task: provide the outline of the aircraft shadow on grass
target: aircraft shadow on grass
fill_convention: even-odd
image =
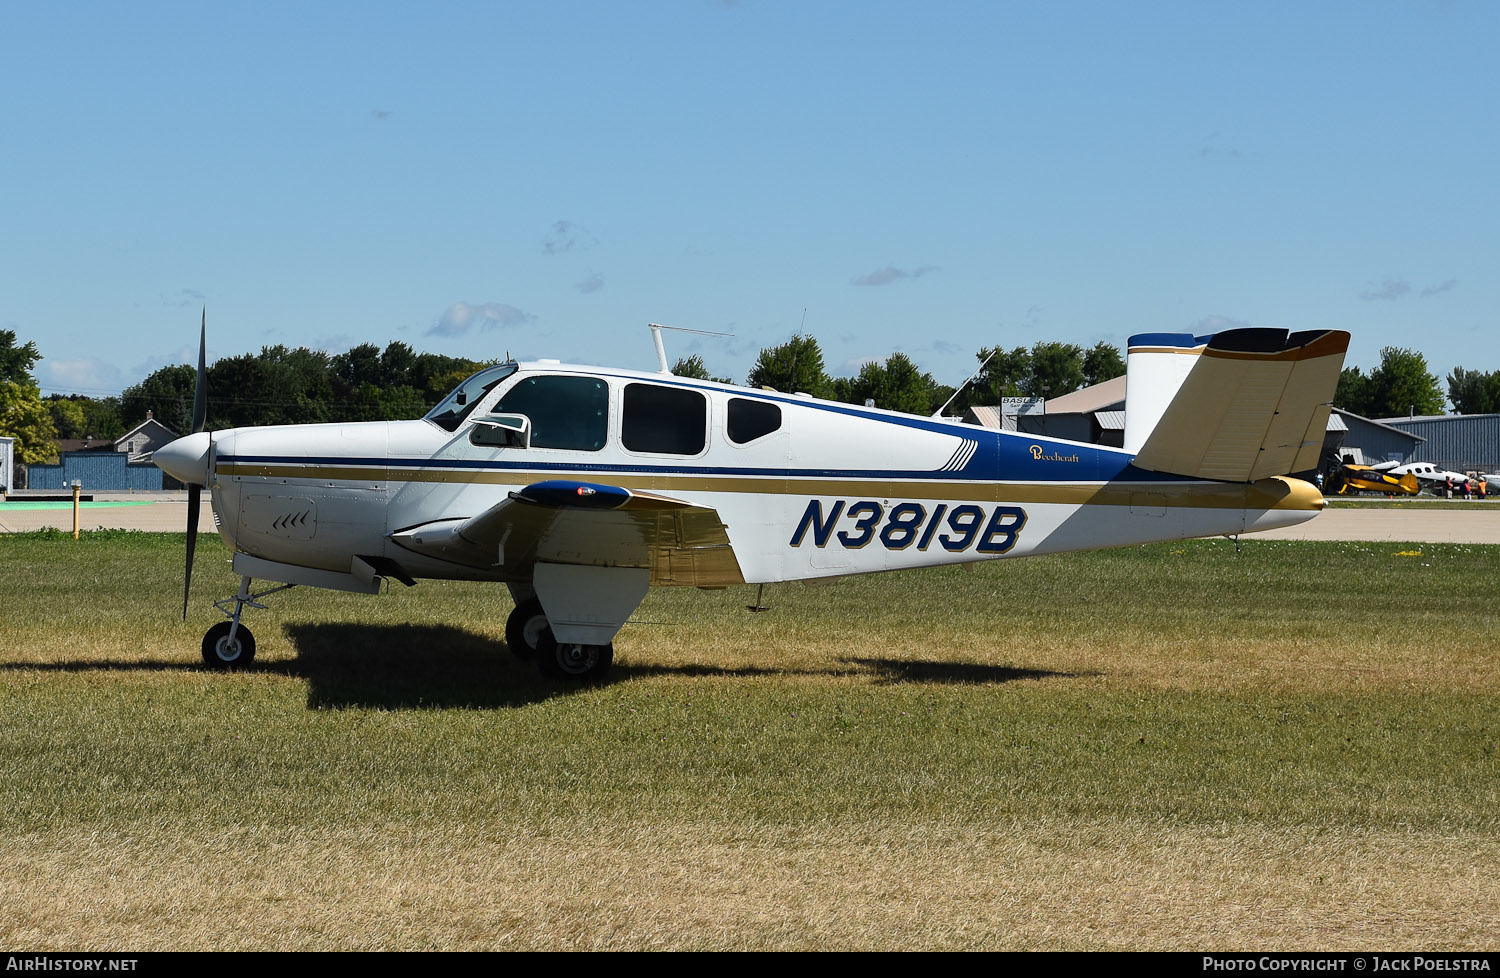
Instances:
[[[292,660],[258,660],[249,671],[297,678],[308,682],[308,708],[419,709],[498,709],[527,705],[577,691],[580,687],[538,679],[532,665],[511,655],[502,641],[452,625],[321,623],[291,623],[283,627],[297,654]],[[970,663],[910,660],[873,657],[839,657],[823,668],[780,668],[773,666],[716,667],[697,664],[675,665],[620,663],[611,673],[608,684],[647,676],[732,677],[818,675],[870,676],[880,683],[993,684],[1025,679],[1070,678],[1075,674]],[[0,671],[46,671],[195,672],[204,669],[199,662],[75,660],[49,663],[11,663],[0,665]]]
[[[951,661],[909,660],[882,658],[846,658],[841,661],[857,665],[874,672],[879,681],[886,684],[907,683],[921,683],[939,685],[980,685],[1006,683],[1018,680],[1060,678],[1067,679],[1094,675],[1098,673],[1072,673]]]
[[[446,625],[386,625],[294,623],[284,627],[299,656],[286,666],[288,672],[309,680],[309,706],[328,708],[353,707],[402,709],[439,708],[497,708],[523,705],[574,692],[580,687],[538,679],[531,664],[511,656],[503,643],[477,633]],[[881,683],[990,684],[1024,679],[1071,678],[1071,674],[958,662],[914,661],[884,658],[839,658],[824,668],[785,669],[772,666],[719,667],[690,664],[617,663],[605,685],[646,676],[729,677],[874,674]]]

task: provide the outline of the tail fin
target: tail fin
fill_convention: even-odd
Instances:
[[[1187,334],[1143,334],[1130,338],[1127,365],[1128,386],[1124,448],[1135,451],[1137,468],[1210,479],[1246,482],[1317,467],[1331,403],[1349,341],[1347,331],[1323,330],[1290,333],[1283,329],[1243,328],[1197,337]]]

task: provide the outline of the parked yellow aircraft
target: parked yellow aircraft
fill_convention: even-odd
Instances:
[[[1390,495],[1417,495],[1421,488],[1418,477],[1411,472],[1398,476],[1366,466],[1353,463],[1341,465],[1332,478],[1340,495],[1361,492],[1373,492]]]

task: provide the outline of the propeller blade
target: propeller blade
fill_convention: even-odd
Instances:
[[[183,607],[183,620],[186,620],[190,594],[192,572],[200,519],[202,485],[189,483],[188,499],[186,553]],[[206,305],[202,313],[200,328],[200,344],[195,384],[192,433],[202,432],[206,426],[207,403],[206,366]]]
[[[186,558],[183,607],[183,620],[186,620],[191,583],[192,572],[200,518],[201,487],[197,485],[190,485],[188,498]]]
[[[200,345],[196,378],[191,433],[202,432],[206,425],[207,403],[206,374],[206,307],[203,308],[200,336]]]

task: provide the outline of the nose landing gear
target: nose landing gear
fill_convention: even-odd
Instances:
[[[264,610],[267,606],[257,599],[297,586],[292,584],[283,584],[252,594],[250,590],[251,577],[243,575],[239,592],[233,597],[215,602],[215,606],[230,620],[213,625],[205,634],[202,645],[202,653],[205,664],[212,669],[231,670],[248,668],[253,661],[256,649],[255,639],[249,628],[241,624],[242,610],[247,606]]]

